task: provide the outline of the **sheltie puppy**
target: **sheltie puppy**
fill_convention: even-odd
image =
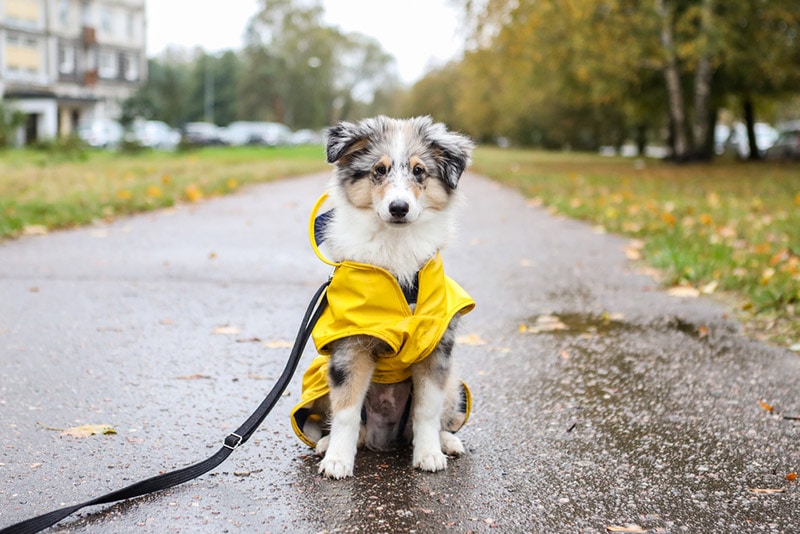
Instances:
[[[381,116],[356,122],[343,122],[327,130],[327,160],[334,165],[334,174],[328,189],[333,210],[321,237],[327,257],[336,262],[357,262],[388,272],[405,295],[411,313],[433,306],[418,300],[431,293],[428,270],[432,262],[441,265],[439,252],[452,236],[460,194],[457,188],[474,146],[471,140],[426,117],[399,120]],[[413,467],[432,472],[446,469],[448,455],[460,455],[466,452],[459,438],[452,433],[465,422],[465,387],[455,375],[451,358],[458,319],[475,305],[467,294],[448,277],[450,311],[445,314],[438,332],[421,318],[422,332],[405,334],[407,338],[418,336],[432,343],[425,356],[409,365],[408,378],[398,381],[373,379],[384,360],[396,356],[405,340],[394,343],[388,334],[365,332],[341,336],[324,346],[330,358],[327,364],[328,395],[314,402],[313,410],[324,414],[317,429],[311,421],[303,431],[316,435],[316,453],[323,457],[318,470],[323,476],[337,479],[352,476],[357,448],[362,445],[374,450],[386,450],[410,440],[413,444]],[[388,306],[383,296],[377,295],[377,307]],[[417,359],[406,350],[404,358]]]

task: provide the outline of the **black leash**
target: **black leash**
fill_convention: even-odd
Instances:
[[[212,456],[206,460],[188,467],[153,477],[83,503],[63,508],[11,525],[0,530],[0,534],[26,534],[38,532],[53,525],[73,513],[87,506],[106,504],[137,497],[176,486],[199,477],[218,466],[237,448],[248,440],[273,408],[288,385],[296,369],[312,330],[327,303],[325,291],[331,281],[326,281],[317,291],[309,304],[298,332],[289,358],[283,371],[276,384],[259,406],[237,430],[226,437],[222,447]]]

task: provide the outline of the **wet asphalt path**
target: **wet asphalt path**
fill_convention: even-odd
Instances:
[[[800,523],[800,488],[785,476],[800,469],[800,422],[783,417],[800,415],[800,356],[743,338],[721,308],[706,300],[669,297],[624,257],[624,239],[596,233],[584,224],[552,217],[511,191],[470,174],[461,181],[468,196],[459,241],[444,253],[447,269],[475,298],[479,307],[464,319],[457,355],[475,400],[472,418],[460,434],[469,452],[440,474],[419,473],[410,467],[410,450],[391,454],[359,453],[354,479],[333,482],[316,477],[316,460],[291,431],[287,414],[299,394],[299,375],[261,429],[214,472],[182,486],[130,502],[85,510],[57,526],[80,532],[605,532],[610,525],[643,532],[796,532]],[[316,176],[245,189],[234,196],[86,228],[0,243],[0,527],[59,506],[83,501],[147,477],[205,459],[251,413],[278,375],[308,299],[329,273],[306,244],[306,216],[328,178]],[[117,434],[74,438],[56,430],[91,424],[111,425]],[[758,405],[760,398],[776,408],[771,414]],[[313,357],[308,349],[302,367]]]

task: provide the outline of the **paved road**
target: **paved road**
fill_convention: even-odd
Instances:
[[[460,434],[469,452],[438,475],[411,470],[409,452],[359,454],[354,479],[335,482],[316,477],[316,460],[291,432],[287,415],[299,392],[299,379],[254,437],[215,472],[183,486],[124,504],[91,508],[61,523],[79,532],[605,532],[610,525],[650,532],[796,532],[800,523],[800,489],[784,476],[800,469],[800,422],[782,418],[800,415],[800,357],[744,338],[722,309],[705,300],[668,297],[624,258],[624,241],[529,205],[516,193],[470,174],[462,182],[468,197],[459,241],[444,254],[449,273],[474,295],[479,307],[464,320],[458,356],[475,399],[473,417]],[[313,255],[305,239],[306,215],[328,178],[316,176],[247,189],[234,196],[86,228],[0,244],[0,526],[113,490],[145,477],[204,459],[252,411],[278,375],[308,298],[329,272]],[[54,430],[92,424],[110,424],[118,433],[78,438]],[[775,407],[775,414],[761,408],[760,398]]]

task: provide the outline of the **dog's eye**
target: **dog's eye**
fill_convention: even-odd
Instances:
[[[416,165],[413,169],[412,171],[415,178],[420,179],[424,176],[425,172],[425,168],[420,165]]]
[[[387,172],[387,168],[386,166],[381,164],[382,165],[378,165],[375,169],[375,174],[380,177],[385,176]]]

